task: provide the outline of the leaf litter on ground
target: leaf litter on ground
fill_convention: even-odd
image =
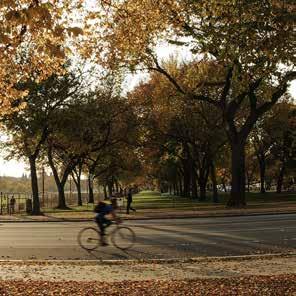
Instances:
[[[152,280],[140,281],[100,282],[96,281],[92,282],[62,281],[61,282],[22,280],[18,280],[0,281],[0,296],[22,296],[43,295],[54,296],[65,295],[88,296],[102,295],[121,296],[129,295],[130,296],[174,296],[178,295],[185,296],[213,296],[240,295],[251,296],[255,295],[266,296],[296,296],[296,274],[292,275],[266,276],[255,276],[230,278],[208,279],[174,280]]]

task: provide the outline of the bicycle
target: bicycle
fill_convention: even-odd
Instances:
[[[136,240],[136,236],[133,230],[126,226],[122,226],[116,223],[116,227],[110,232],[106,235],[110,237],[111,243],[117,248],[121,250],[127,250],[131,248],[134,244]],[[84,249],[88,251],[95,250],[99,246],[101,242],[101,238],[99,229],[92,227],[86,227],[81,230],[78,234],[77,239],[80,246]]]

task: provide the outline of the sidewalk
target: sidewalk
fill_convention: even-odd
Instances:
[[[246,209],[226,209],[223,205],[218,206],[212,205],[214,206],[196,208],[192,210],[190,209],[176,209],[172,208],[160,209],[140,209],[135,213],[131,213],[130,215],[126,215],[123,211],[119,213],[122,218],[128,220],[155,219],[191,218],[206,217],[242,216],[255,215],[280,214],[289,214],[296,213],[296,203],[286,202],[280,203],[256,204],[249,205]],[[47,213],[42,216],[18,215],[4,215],[0,216],[0,222],[52,222],[67,221],[72,222],[89,221],[93,220],[94,213],[90,212],[64,211]]]
[[[130,295],[134,296],[139,295],[273,295],[296,295],[296,255],[284,255],[282,256],[245,256],[234,258],[197,258],[169,263],[127,261],[129,262],[85,261],[37,261],[33,262],[23,261],[0,261],[0,295],[7,295]]]
[[[24,261],[20,260],[4,261],[0,261],[0,278],[4,280],[18,280],[26,278],[33,280],[67,281],[72,280],[81,282],[90,281],[96,281],[119,282],[126,280],[138,281],[155,280],[175,280],[202,278],[231,278],[251,276],[276,276],[286,274],[292,274],[296,275],[296,254],[280,255],[233,256],[229,258],[225,257],[202,257],[187,259],[161,260],[143,260],[142,262],[137,260],[108,260],[104,261],[96,260],[53,260],[49,261],[45,260],[34,260]]]

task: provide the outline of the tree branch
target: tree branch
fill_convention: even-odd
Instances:
[[[221,105],[225,106],[226,99],[229,92],[231,86],[231,82],[233,74],[233,66],[229,68],[227,73],[226,80],[225,84],[220,97],[219,101]]]
[[[277,102],[281,97],[287,90],[288,86],[288,82],[293,80],[296,79],[296,71],[292,71],[292,72],[287,73],[285,77],[282,80],[279,85],[276,89],[274,93],[273,93],[270,101],[266,102],[256,109],[256,113],[258,116],[259,117],[267,111],[275,104],[277,103]]]

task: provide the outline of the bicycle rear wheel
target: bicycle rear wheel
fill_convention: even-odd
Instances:
[[[119,248],[117,249],[125,250],[130,249],[134,244],[136,240],[136,237],[134,231],[130,228],[125,226],[121,226],[114,230],[114,231],[111,235],[111,241],[115,247]]]
[[[99,246],[100,242],[100,234],[98,230],[92,227],[88,227],[83,229],[78,233],[78,235],[77,239],[80,246],[84,249],[89,251],[92,250],[96,249]]]

